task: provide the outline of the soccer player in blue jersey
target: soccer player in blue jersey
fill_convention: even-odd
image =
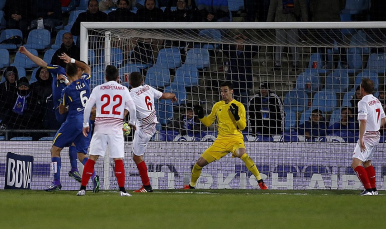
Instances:
[[[67,79],[65,69],[60,66],[47,64],[44,60],[30,53],[25,47],[21,46],[19,49],[19,52],[25,55],[35,63],[41,67],[47,68],[49,72],[55,75],[57,77],[53,77],[52,90],[52,94],[55,112],[56,118],[59,123],[65,123],[67,116],[67,112],[60,114],[59,109],[61,98],[62,90],[72,83]],[[70,157],[70,161],[72,169],[68,174],[73,178],[79,182],[81,181],[81,177],[78,171],[76,159],[78,158],[84,165],[88,159],[86,155],[88,146],[90,139],[84,139],[86,145],[85,149],[80,148],[80,152],[79,150],[71,141],[65,146],[69,146]],[[52,185],[46,190],[51,191],[61,189],[60,178],[60,169],[59,172],[56,166],[56,173],[54,173],[54,183],[58,184],[60,185]],[[92,178],[94,186],[94,191],[99,191],[99,177],[94,174]],[[59,157],[59,159],[53,156],[52,160],[60,161],[60,150],[59,155],[55,154]],[[83,74],[81,77],[89,78],[91,76],[88,74]]]

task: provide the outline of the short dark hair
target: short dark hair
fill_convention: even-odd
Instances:
[[[107,65],[106,68],[105,72],[106,80],[109,81],[116,81],[118,77],[119,76],[118,71],[116,67],[112,65]]]
[[[71,32],[65,32],[64,34],[63,32],[62,39],[63,39],[66,34],[72,35],[70,36],[73,37],[73,36]]]
[[[119,5],[121,1],[127,2],[125,3],[129,6],[127,7],[130,7],[130,1],[128,0],[118,0],[116,4]]]
[[[141,73],[139,72],[133,72],[130,74],[129,81],[130,85],[134,88],[140,86],[143,81],[143,77]]]
[[[362,78],[361,85],[361,86],[364,90],[367,93],[372,94],[374,90],[374,83],[371,79],[367,78]]]
[[[99,4],[98,0],[89,0],[88,3],[87,7],[88,6],[90,5],[90,2],[95,1],[98,3],[98,7],[99,9]]]
[[[233,83],[229,81],[224,81],[226,82],[221,83],[220,87],[224,87],[228,86],[230,90],[231,89],[232,91],[233,87]]]
[[[67,63],[66,66],[66,75],[69,77],[73,77],[77,74],[78,68],[78,66],[74,63]]]

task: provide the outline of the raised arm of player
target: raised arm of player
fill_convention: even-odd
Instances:
[[[84,110],[83,123],[83,129],[82,131],[84,136],[87,137],[88,135],[89,129],[89,125],[90,115],[93,108],[96,103],[96,101],[95,99],[91,94],[90,97],[87,102]]]
[[[75,64],[80,68],[83,69],[84,73],[88,74],[89,75],[91,74],[91,70],[90,66],[85,63],[81,61],[75,60]],[[67,53],[62,53],[60,57],[60,59],[62,59],[67,65],[67,63],[71,63],[71,59],[73,59],[66,54]]]
[[[158,99],[170,99],[172,102],[176,102],[177,100],[176,95],[173,93],[163,93],[161,97]]]
[[[201,118],[200,117],[200,121],[207,127],[208,127],[214,122],[216,118],[216,114],[219,106],[218,106],[217,102],[212,108],[211,113],[207,116],[205,116]]]
[[[46,68],[48,64],[42,59],[39,57],[34,55],[27,50],[24,46],[20,46],[19,48],[19,52],[25,55],[26,56],[32,61],[39,66],[42,67]]]

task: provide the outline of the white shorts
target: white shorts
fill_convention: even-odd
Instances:
[[[133,154],[137,156],[141,156],[145,154],[144,153],[147,147],[147,144],[150,140],[154,134],[154,133],[151,134],[143,132],[140,128],[139,130],[136,130],[134,135],[134,139],[132,143],[133,147],[132,148]]]
[[[365,143],[366,150],[362,152],[361,151],[359,140],[357,142],[355,149],[354,148],[353,158],[356,158],[364,162],[371,160],[372,160],[373,154],[375,150],[375,147],[378,145],[379,141],[379,136],[375,137],[373,137],[369,139],[368,140],[365,136],[364,139],[364,145]]]
[[[110,158],[123,158],[124,156],[124,138],[122,133],[118,134],[111,135],[94,133],[91,140],[90,146],[90,150],[89,154],[92,155],[105,156],[105,153],[108,146],[109,148]]]

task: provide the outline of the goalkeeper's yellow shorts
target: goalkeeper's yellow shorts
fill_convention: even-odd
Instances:
[[[201,156],[209,163],[215,160],[219,160],[220,159],[229,153],[232,153],[233,156],[236,157],[235,151],[240,148],[245,148],[244,140],[242,135],[228,135],[230,136],[221,137],[217,137],[217,138],[210,147],[206,150],[204,152]]]

